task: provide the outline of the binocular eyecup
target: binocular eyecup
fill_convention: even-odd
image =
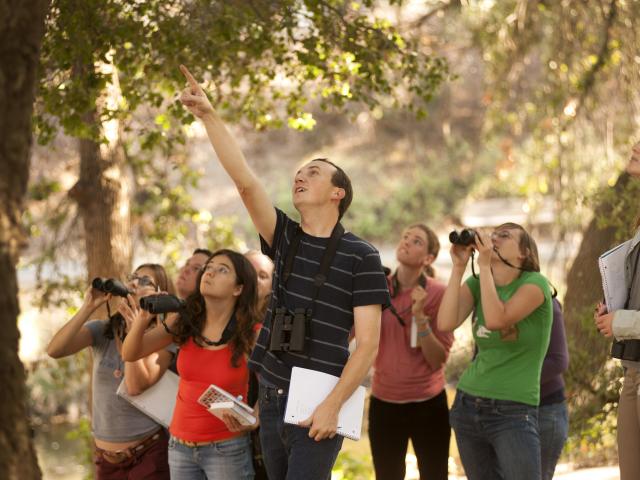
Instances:
[[[160,314],[181,311],[185,306],[185,302],[174,295],[150,295],[140,299],[140,307],[145,310],[153,314]]]
[[[116,279],[111,278],[109,279],[99,277],[95,277],[91,283],[93,288],[97,290],[101,291],[105,293],[109,293],[115,296],[125,297],[126,298],[129,293],[131,293],[127,287],[123,283]]]
[[[451,243],[456,245],[465,246],[474,245],[475,243],[476,232],[472,229],[466,228],[459,232],[455,230],[449,234],[449,239]]]

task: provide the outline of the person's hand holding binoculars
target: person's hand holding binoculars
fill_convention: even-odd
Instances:
[[[112,294],[103,292],[94,288],[90,285],[85,292],[83,307],[91,312],[95,311],[98,308],[103,305],[112,298]]]
[[[466,245],[452,244],[450,248],[450,254],[454,267],[460,267],[465,268],[471,256],[471,253],[473,249],[473,245]]]
[[[493,243],[491,239],[490,235],[486,229],[479,229],[475,231],[475,241],[474,246],[478,252],[478,267],[486,267],[490,266],[493,252]]]
[[[133,296],[130,293],[127,297],[126,301],[122,301],[118,307],[118,311],[124,318],[127,325],[127,330],[130,329],[134,322],[143,322],[146,328],[153,317],[153,315],[140,307]]]

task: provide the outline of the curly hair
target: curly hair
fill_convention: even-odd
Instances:
[[[231,365],[238,368],[240,357],[249,354],[253,346],[254,338],[253,326],[259,321],[257,283],[257,277],[254,267],[242,254],[228,249],[222,249],[213,253],[204,266],[205,268],[216,256],[227,256],[235,268],[236,285],[242,285],[242,291],[237,298],[234,311],[237,323],[237,327],[229,342],[232,352]],[[173,332],[176,343],[181,345],[192,339],[198,346],[204,346],[202,333],[206,320],[206,304],[205,299],[200,290],[200,284],[204,271],[203,267],[197,278],[198,289],[187,298],[185,307],[181,313]]]

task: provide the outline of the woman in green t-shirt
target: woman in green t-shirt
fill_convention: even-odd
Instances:
[[[471,330],[479,352],[459,381],[457,394],[450,416],[462,462],[469,480],[495,479],[538,480],[541,475],[539,438],[537,420],[541,367],[548,346],[552,321],[551,291],[547,280],[540,272],[536,243],[524,228],[514,223],[506,223],[496,228],[490,236],[484,232],[476,232],[474,244],[469,246],[453,245],[450,251],[453,263],[452,273],[439,310],[437,327],[444,331],[454,331],[474,310],[476,319]],[[473,248],[478,251],[479,278],[471,276],[462,284],[462,279]]]

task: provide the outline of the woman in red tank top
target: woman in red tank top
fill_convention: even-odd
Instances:
[[[225,249],[215,252],[205,265],[198,279],[199,289],[186,300],[186,306],[180,314],[169,314],[163,324],[145,332],[148,314],[140,309],[136,313],[134,323],[123,347],[123,359],[138,358],[150,352],[159,350],[174,342],[181,345],[177,363],[180,380],[175,409],[170,427],[169,456],[171,478],[179,480],[201,478],[203,474],[208,478],[253,479],[250,439],[247,431],[258,426],[244,427],[232,417],[226,415],[222,421],[197,402],[209,385],[214,384],[237,397],[247,399],[249,376],[246,359],[255,341],[258,318],[257,279],[255,269],[244,256],[234,251]]]

